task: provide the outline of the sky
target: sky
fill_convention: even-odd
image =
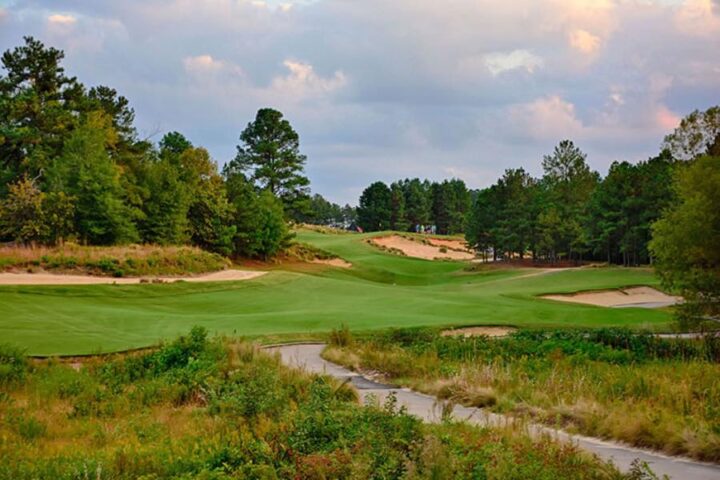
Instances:
[[[373,181],[416,177],[433,179],[462,178],[472,189],[491,185],[507,168],[523,167],[534,175],[541,175],[541,160],[561,139],[570,138],[587,154],[590,166],[604,175],[612,161],[641,161],[658,153],[663,138],[691,111],[720,104],[720,0],[441,0],[133,0],[111,1],[87,0],[0,0],[0,51],[19,45],[27,34],[66,52],[65,70],[87,85],[108,84],[131,101],[140,135],[158,141],[166,131],[180,131],[196,145],[206,147],[220,165],[234,157],[239,134],[261,107],[280,109],[299,133],[312,189],[334,202],[355,204],[362,190]]]

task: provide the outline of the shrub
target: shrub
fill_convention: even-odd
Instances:
[[[28,363],[24,351],[10,344],[0,344],[0,385],[21,381],[24,377],[28,370]]]

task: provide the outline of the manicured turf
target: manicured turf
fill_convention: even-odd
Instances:
[[[354,264],[352,269],[323,269],[307,272],[274,271],[253,281],[225,283],[190,284],[5,287],[0,287],[0,342],[16,343],[37,355],[98,353],[146,346],[188,331],[194,325],[205,325],[210,331],[248,336],[328,331],[344,323],[357,330],[396,326],[481,324],[535,327],[616,326],[666,328],[671,320],[669,312],[638,309],[613,309],[560,303],[535,298],[538,294],[657,284],[657,280],[649,270],[608,268],[558,272],[540,276],[525,276],[533,270],[510,269],[472,273],[464,271],[466,263],[434,262],[397,256],[381,252],[363,241],[369,235],[329,235],[303,231],[298,238],[337,254]]]

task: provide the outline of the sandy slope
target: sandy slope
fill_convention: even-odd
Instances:
[[[137,284],[146,281],[160,280],[166,282],[174,282],[178,281],[197,282],[231,281],[246,280],[258,277],[267,273],[260,271],[250,271],[230,269],[191,277],[176,277],[120,278],[83,275],[67,275],[47,273],[0,273],[0,285],[78,285],[101,284]]]
[[[464,260],[469,260],[474,258],[473,254],[469,252],[449,249],[445,252],[441,252],[441,246],[429,245],[397,235],[392,235],[385,237],[379,237],[371,239],[371,242],[381,247],[396,249],[403,252],[406,256],[430,260],[439,259]]]
[[[340,258],[334,258],[332,259],[315,259],[311,261],[311,263],[320,264],[341,268],[351,268],[352,264]]]
[[[634,287],[621,290],[614,290],[556,295],[546,295],[541,298],[574,303],[580,303],[598,306],[611,307],[630,306],[637,305],[668,306],[677,303],[681,300],[680,297],[671,296],[650,287]]]
[[[504,337],[516,331],[516,328],[504,327],[484,327],[481,326],[477,327],[466,327],[447,330],[441,332],[441,336],[455,336],[472,337],[476,336],[499,337]]]

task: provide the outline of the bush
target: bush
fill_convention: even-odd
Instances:
[[[14,346],[7,344],[0,344],[0,385],[21,381],[27,372],[29,366],[24,351]]]

